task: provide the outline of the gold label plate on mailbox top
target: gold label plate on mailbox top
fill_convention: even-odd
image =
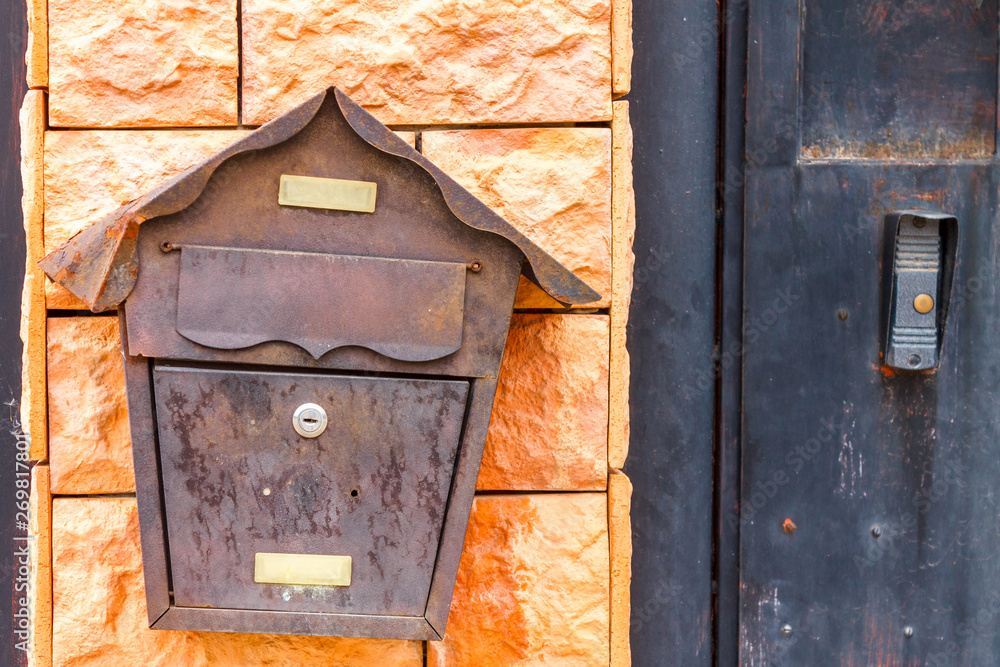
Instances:
[[[351,582],[352,561],[351,556],[304,554],[255,553],[255,583],[295,585],[334,586],[349,586]]]
[[[279,193],[279,205],[370,213],[374,212],[377,192],[377,183],[371,182],[335,179],[282,174],[280,178]]]

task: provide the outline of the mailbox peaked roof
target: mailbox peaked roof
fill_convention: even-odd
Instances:
[[[315,116],[328,96],[332,95],[346,122],[360,138],[382,152],[413,162],[427,172],[437,184],[447,205],[460,221],[472,228],[497,234],[509,240],[521,250],[527,260],[522,269],[523,274],[558,301],[565,304],[589,303],[601,299],[599,294],[376,119],[341,91],[331,87],[141,197],[123,206],[76,235],[40,262],[45,273],[79,298],[94,312],[114,309],[128,296],[136,282],[138,274],[137,240],[139,225],[148,220],[178,212],[193,203],[203,191],[215,170],[228,159],[245,152],[267,148],[284,142],[299,133]]]

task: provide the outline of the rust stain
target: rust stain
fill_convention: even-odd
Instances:
[[[895,369],[885,365],[879,365],[873,365],[873,369],[878,370],[887,378],[896,376]],[[937,369],[931,368],[933,369],[926,369],[917,371],[909,370],[905,372],[911,375],[934,375]]]
[[[785,532],[790,534],[795,532],[797,528],[796,524],[789,518],[786,518],[783,523],[783,528]]]
[[[887,129],[885,141],[868,140],[863,142],[835,137],[802,148],[803,156],[810,159],[835,159],[850,158],[873,159],[911,159],[916,158],[961,159],[986,158],[992,156],[995,148],[995,134],[990,127],[973,127],[963,136],[956,140],[936,134],[921,132],[904,139],[894,135],[891,129]]]
[[[943,201],[945,195],[944,191],[938,190],[937,190],[915,195],[917,199],[939,203]]]
[[[883,25],[889,13],[890,5],[877,4],[864,13],[861,24],[865,27],[867,33],[872,36],[880,35],[883,30]]]

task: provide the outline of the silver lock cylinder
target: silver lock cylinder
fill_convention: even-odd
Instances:
[[[319,405],[312,403],[301,404],[295,411],[292,420],[293,427],[300,436],[307,438],[316,438],[324,432],[328,423],[328,418],[324,409]]]

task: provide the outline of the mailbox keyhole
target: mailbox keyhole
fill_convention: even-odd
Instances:
[[[324,432],[327,426],[328,420],[325,410],[319,405],[312,403],[306,403],[298,407],[294,412],[292,421],[294,430],[301,436],[307,438],[316,438]]]

